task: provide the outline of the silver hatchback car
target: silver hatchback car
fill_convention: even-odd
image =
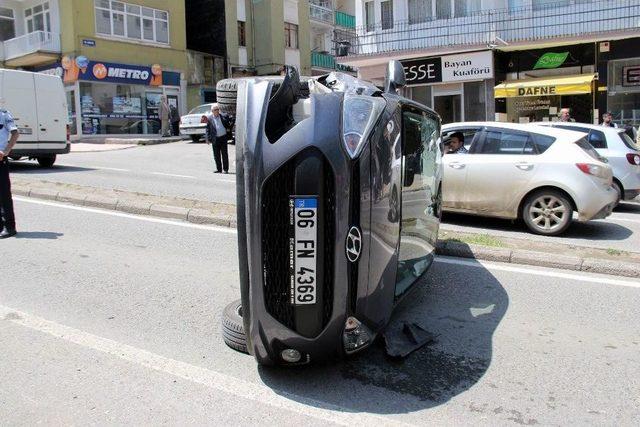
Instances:
[[[489,122],[468,122],[443,125],[442,142],[446,147],[454,132],[462,133],[468,153],[443,155],[444,174],[443,181],[443,210],[448,211],[511,219],[521,218],[532,232],[544,235],[558,235],[565,231],[573,221],[573,211],[577,212],[577,220],[581,222],[608,217],[617,201],[617,193],[612,187],[612,169],[586,140],[584,133],[548,127],[535,127],[517,124]]]

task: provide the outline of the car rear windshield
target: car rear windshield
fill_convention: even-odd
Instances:
[[[638,151],[640,151],[640,146],[637,145],[625,131],[622,131],[618,133],[618,134],[621,139],[626,146],[631,149]]]
[[[577,145],[593,158],[596,160],[607,163],[608,161],[598,153],[594,147],[590,144],[586,138],[587,137],[583,137],[576,141],[575,144]]]
[[[189,114],[202,114],[206,113],[211,110],[209,109],[211,108],[210,105],[203,105],[196,107],[189,112]]]

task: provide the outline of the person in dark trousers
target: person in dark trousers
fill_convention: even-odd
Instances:
[[[11,190],[11,186],[9,174],[8,157],[19,136],[18,129],[10,113],[6,110],[0,109],[0,239],[8,238],[17,234]]]
[[[179,136],[179,130],[180,116],[177,107],[171,103],[170,108],[170,116],[171,128],[171,132],[173,136]]]
[[[215,173],[228,173],[229,166],[228,151],[227,145],[228,141],[227,128],[231,128],[231,121],[227,116],[220,113],[219,104],[213,103],[211,109],[211,113],[208,117],[206,129],[206,140],[207,144],[212,144],[213,152],[216,168]]]

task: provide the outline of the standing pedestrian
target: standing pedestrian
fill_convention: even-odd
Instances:
[[[172,133],[173,136],[179,136],[179,130],[180,116],[177,107],[171,103],[170,108],[170,118]]]
[[[230,120],[226,115],[222,115],[218,104],[214,103],[211,107],[211,113],[208,117],[206,129],[206,140],[207,144],[212,144],[213,152],[216,168],[215,173],[228,173],[229,165],[228,152],[227,143],[228,145],[227,128],[231,126]]]
[[[161,101],[159,107],[159,115],[161,122],[161,136],[164,137],[169,136],[169,125],[170,111],[166,95],[161,95]]]
[[[617,129],[618,125],[612,121],[612,113],[610,112],[605,112],[602,116],[602,121],[601,126],[608,127],[613,127]]]
[[[10,113],[6,110],[0,108],[0,239],[11,237],[17,234],[14,213],[9,172],[8,157],[19,136],[18,129]]]
[[[569,108],[561,108],[560,113],[560,121],[563,122],[575,122],[575,120],[570,116],[570,112]]]

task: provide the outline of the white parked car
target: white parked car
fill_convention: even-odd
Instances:
[[[211,113],[211,103],[198,106],[191,110],[187,115],[181,116],[179,128],[181,135],[189,135],[193,142],[198,142],[201,138],[205,137],[207,118]]]
[[[617,193],[612,187],[612,169],[587,141],[583,133],[562,129],[493,122],[448,123],[442,127],[442,141],[446,145],[452,133],[457,131],[463,133],[468,154],[445,154],[442,159],[444,167],[443,192],[443,210],[510,219],[521,218],[532,232],[544,235],[558,235],[565,231],[572,222],[573,212],[577,211],[577,220],[581,222],[608,217],[617,201]]]
[[[640,195],[640,148],[636,144],[622,128],[616,128],[580,123],[567,123],[554,122],[550,123],[535,123],[539,124],[588,133],[587,139],[600,155],[606,158],[613,171],[613,185],[617,192],[619,200],[631,200]]]

